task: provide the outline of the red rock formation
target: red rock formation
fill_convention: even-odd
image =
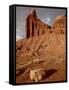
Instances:
[[[55,20],[53,26],[51,27],[51,31],[57,33],[61,34],[59,33],[64,34],[66,30],[66,16],[58,16]]]
[[[26,21],[26,26],[27,34],[27,38],[34,36],[38,36],[43,34],[49,31],[50,31],[50,26],[46,24],[39,19],[38,18],[36,14],[36,11],[34,9],[33,12],[27,16]]]

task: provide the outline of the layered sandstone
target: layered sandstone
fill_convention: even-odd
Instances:
[[[39,36],[44,34],[48,32],[50,32],[50,28],[52,28],[47,24],[46,24],[39,19],[36,14],[36,11],[34,9],[33,12],[27,16],[26,21],[26,25],[27,37],[26,35],[27,38],[35,36]]]

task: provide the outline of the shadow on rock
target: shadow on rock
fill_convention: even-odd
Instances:
[[[58,71],[55,69],[49,69],[51,70],[46,70],[45,72],[45,76],[44,74],[43,79],[47,79],[48,78],[52,75]]]

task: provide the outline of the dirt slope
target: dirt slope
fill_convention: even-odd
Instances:
[[[38,82],[45,82],[58,81],[62,81],[66,80],[66,73],[65,75],[66,68],[65,63],[66,65],[66,56],[65,52],[66,54],[65,50],[66,52],[65,47],[66,47],[65,44],[66,46],[65,41],[65,35],[63,34],[47,34],[37,37],[30,38],[25,40],[21,40],[17,41],[16,46],[16,82],[19,83],[30,83],[35,81],[31,81],[29,77],[29,71],[33,69],[42,68],[44,71],[45,69],[46,74],[44,78],[40,81]]]

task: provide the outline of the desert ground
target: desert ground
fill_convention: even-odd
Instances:
[[[66,80],[66,40],[65,42],[66,38],[65,34],[61,34],[49,33],[51,34],[47,34],[39,36],[33,37],[31,39],[31,37],[27,39],[23,39],[16,42],[16,83],[30,83],[45,82],[49,82],[64,81]]]

